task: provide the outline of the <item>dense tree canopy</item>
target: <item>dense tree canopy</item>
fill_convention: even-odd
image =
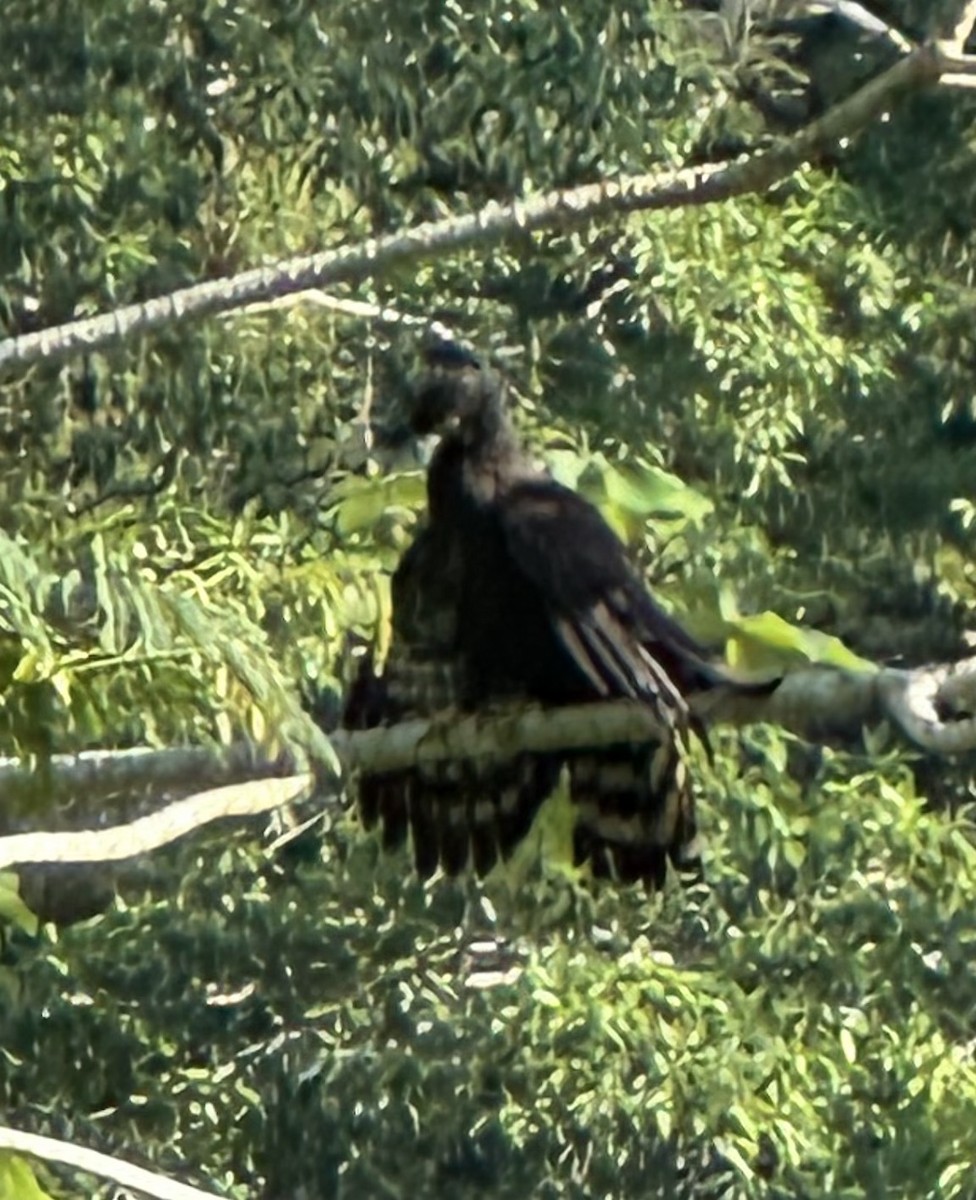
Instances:
[[[556,475],[592,496],[629,543],[660,600],[702,638],[755,661],[738,615],[765,613],[838,636],[867,659],[914,663],[963,655],[973,621],[976,449],[973,198],[976,193],[976,98],[948,85],[907,94],[860,136],[830,146],[776,187],[729,200],[566,226],[411,262],[348,286],[153,332],[91,354],[6,371],[0,407],[0,752],[37,763],[37,794],[0,813],[4,831],[91,824],[104,815],[44,805],[44,759],[53,752],[254,739],[266,749],[303,747],[300,695],[334,710],[349,633],[370,636],[388,619],[388,576],[423,506],[423,476],[398,445],[396,402],[412,366],[417,323],[438,316],[507,370],[523,435]],[[640,890],[588,888],[567,868],[564,813],[553,803],[531,848],[496,879],[420,884],[334,807],[310,829],[271,845],[286,824],[200,836],[125,869],[114,904],[87,922],[28,931],[0,877],[0,1104],[11,1124],[139,1159],[228,1196],[971,1196],[976,1082],[971,1045],[976,884],[968,770],[878,743],[869,757],[808,748],[773,727],[718,736],[714,763],[699,762],[709,886],[650,899]],[[846,19],[754,4],[751,23],[678,0],[410,4],[113,0],[90,6],[8,0],[0,79],[0,334],[24,334],[306,251],[333,248],[561,186],[734,159],[791,134],[899,59],[899,41]],[[880,0],[869,7],[904,38],[924,38],[962,5]],[[42,1176],[50,1195],[110,1195],[76,1179]],[[64,895],[46,914],[77,918],[106,904]],[[0,1150],[0,1197],[15,1170]]]

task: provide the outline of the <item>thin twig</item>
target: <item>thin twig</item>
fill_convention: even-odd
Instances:
[[[968,0],[961,8],[958,14],[949,27],[948,40],[953,48],[961,53],[966,42],[976,26],[976,0]]]

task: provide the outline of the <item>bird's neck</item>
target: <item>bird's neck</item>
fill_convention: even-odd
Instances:
[[[518,442],[507,412],[497,398],[483,404],[478,410],[467,415],[453,435],[463,444],[465,456],[470,460],[478,458],[518,453]]]
[[[491,502],[510,482],[522,477],[531,469],[506,414],[497,410],[480,413],[475,421],[469,420],[464,426],[443,437],[432,459],[428,476],[428,503],[431,520],[438,521],[442,515],[457,513],[459,504]]]

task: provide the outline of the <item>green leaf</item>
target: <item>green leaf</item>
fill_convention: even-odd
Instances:
[[[726,654],[730,665],[751,673],[795,665],[799,662],[826,664],[854,672],[876,672],[877,666],[853,653],[839,639],[816,630],[792,625],[771,610],[754,615],[725,618]]]
[[[620,468],[608,465],[604,473],[604,483],[608,500],[635,515],[663,520],[680,520],[698,522],[714,508],[710,500],[686,485],[675,475],[648,463]]]
[[[38,1184],[32,1168],[25,1158],[10,1151],[0,1150],[0,1200],[51,1200],[50,1194],[43,1190]]]
[[[560,449],[547,452],[545,461],[547,467],[554,479],[565,487],[576,489],[579,485],[580,478],[587,468],[588,460],[576,450]]]
[[[0,924],[7,923],[15,925],[30,935],[36,934],[38,926],[38,919],[23,902],[19,894],[18,876],[9,872],[0,872]]]
[[[410,472],[390,477],[363,478],[358,476],[347,478],[332,491],[332,498],[337,501],[334,508],[339,533],[344,536],[372,528],[386,513],[396,509],[418,510],[423,506],[426,496],[425,475],[420,472]]]
[[[850,1030],[845,1027],[841,1027],[839,1036],[841,1049],[846,1061],[849,1065],[853,1065],[856,1061],[857,1057],[857,1049],[854,1037]]]

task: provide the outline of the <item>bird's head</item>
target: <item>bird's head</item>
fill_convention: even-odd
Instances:
[[[501,377],[495,372],[483,366],[474,355],[456,343],[442,341],[425,348],[426,369],[414,387],[409,402],[409,423],[414,433],[423,436],[452,434],[467,444],[472,444],[492,434],[504,420],[504,390]]]

